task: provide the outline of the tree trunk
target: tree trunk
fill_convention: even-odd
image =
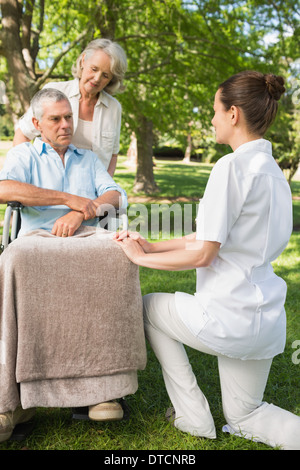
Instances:
[[[137,166],[137,141],[136,136],[134,132],[132,132],[130,138],[130,145],[127,152],[127,159],[125,162],[125,163],[127,166],[135,169]]]
[[[140,116],[138,120],[139,124],[138,128],[136,129],[137,145],[137,171],[134,186],[134,193],[142,192],[147,194],[156,193],[159,189],[154,180],[153,163],[152,143],[153,139],[152,128],[153,128],[152,121],[148,120],[146,116]]]
[[[185,155],[183,161],[185,163],[190,163],[191,159],[192,149],[192,137],[190,132],[189,131],[187,138],[187,146],[185,151]]]
[[[1,30],[2,48],[3,52],[7,60],[8,70],[13,79],[14,92],[18,97],[22,112],[26,111],[30,103],[31,96],[31,92],[34,86],[34,81],[30,76],[27,69],[22,52],[22,46],[20,38],[20,19],[18,5],[16,0],[1,0],[2,22],[2,32]]]

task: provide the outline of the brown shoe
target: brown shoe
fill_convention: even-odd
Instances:
[[[110,401],[91,406],[89,406],[89,419],[97,421],[115,421],[123,419],[124,413],[122,406],[116,401]]]
[[[23,410],[22,406],[18,406],[15,410],[0,414],[0,442],[4,442],[10,438],[13,432],[14,428],[17,424],[24,423],[30,420],[34,416],[35,412],[35,408]]]

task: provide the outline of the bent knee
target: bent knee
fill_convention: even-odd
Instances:
[[[174,294],[164,293],[150,293],[143,296],[143,300],[144,314],[149,317],[155,314],[162,314],[164,312],[169,310],[170,301],[173,301]]]
[[[152,310],[151,305],[153,301],[153,295],[155,294],[145,294],[147,295],[143,296],[143,313],[144,321],[145,323],[149,323],[150,319],[150,313]]]
[[[224,416],[228,424],[234,428],[239,428],[241,424],[248,420],[263,404],[261,401],[249,403],[238,399],[235,399],[231,406],[223,406],[223,410]]]
[[[170,316],[174,310],[175,300],[175,295],[167,293],[155,293],[151,294],[148,294],[143,297],[143,310],[145,330],[149,324],[153,327],[158,329],[163,328],[165,323],[168,323]]]

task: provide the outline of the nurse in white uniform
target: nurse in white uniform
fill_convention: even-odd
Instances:
[[[227,423],[222,429],[227,432],[283,449],[300,450],[300,417],[262,400],[273,357],[283,352],[286,338],[286,317],[284,307],[286,295],[286,283],[274,273],[271,264],[287,246],[292,230],[292,200],[289,185],[273,157],[271,143],[263,138],[275,117],[280,96],[285,91],[283,78],[250,70],[233,76],[221,84],[215,96],[213,124],[217,142],[230,145],[233,152],[221,158],[213,168],[198,212],[196,233],[179,239],[150,244],[137,233],[121,232],[114,237],[130,259],[136,264],[154,269],[171,270],[197,269],[197,287],[194,295],[177,292],[173,294],[157,293],[144,296],[144,311],[146,335],[161,365],[166,387],[173,406],[167,413],[176,428],[200,437],[216,438],[216,430],[207,400],[198,385],[184,348],[183,343],[206,354],[217,355],[222,393],[223,410]]]

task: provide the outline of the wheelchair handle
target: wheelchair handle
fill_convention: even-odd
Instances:
[[[8,201],[6,209],[4,219],[3,232],[2,239],[2,243],[0,246],[0,253],[2,253],[9,243],[9,239],[10,223],[12,212],[13,214],[12,226],[11,233],[11,240],[14,240],[17,236],[17,232],[18,220],[20,216],[20,211],[24,205],[16,201]]]

